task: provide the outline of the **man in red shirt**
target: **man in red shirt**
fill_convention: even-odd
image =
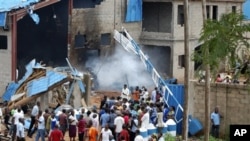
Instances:
[[[66,130],[67,132],[67,124],[68,126],[66,111],[67,110],[63,109],[61,114],[59,116],[59,122],[60,128],[59,128],[62,132],[64,137]]]
[[[123,125],[123,128],[119,135],[119,140],[117,141],[124,141],[122,140],[126,141],[129,141],[130,136],[129,138],[129,133],[126,127],[126,125]]]
[[[55,125],[54,131],[53,129],[52,132],[50,134],[50,139],[49,137],[50,141],[59,141],[63,140],[63,135],[62,131],[58,129],[58,125]]]
[[[85,128],[87,124],[84,118],[83,119],[83,115],[81,114],[79,119],[78,122],[77,127],[78,125],[78,135],[79,141],[83,141],[84,139],[84,134]]]

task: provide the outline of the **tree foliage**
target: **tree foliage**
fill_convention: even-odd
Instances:
[[[235,52],[238,47],[241,46],[249,47],[249,38],[245,37],[246,33],[250,31],[250,24],[246,24],[242,21],[244,21],[244,17],[241,13],[237,13],[233,12],[234,13],[223,14],[220,19],[219,21],[213,20],[210,19],[206,20],[205,24],[202,29],[201,35],[199,40],[202,44],[203,43],[199,51],[194,52],[193,57],[194,61],[196,61],[202,64],[203,65],[209,64],[212,71],[218,68],[219,63],[223,60],[228,56],[231,64],[233,64],[235,60],[236,56],[237,57]],[[207,56],[206,53],[207,50],[209,50],[209,54]]]

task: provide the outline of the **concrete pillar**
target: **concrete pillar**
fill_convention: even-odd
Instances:
[[[89,99],[91,92],[91,83],[90,74],[84,74],[84,83],[86,86],[84,96],[83,96],[86,102],[86,104],[89,108],[90,104],[90,97]]]
[[[82,94],[78,85],[78,83],[73,84],[76,86],[74,86],[73,95],[73,103],[72,105],[75,109],[76,108],[82,107],[81,101],[82,97]]]
[[[40,108],[43,112],[46,108],[48,108],[48,92],[45,93],[40,96]]]

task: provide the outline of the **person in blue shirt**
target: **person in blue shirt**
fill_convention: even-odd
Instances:
[[[101,127],[104,128],[105,128],[105,127],[109,122],[110,118],[109,109],[107,108],[105,108],[105,113],[101,115],[100,119]]]
[[[220,118],[222,118],[222,117],[219,113],[219,108],[217,107],[215,107],[215,109],[213,113],[211,113],[211,126],[212,124],[211,131],[211,135],[217,138],[219,138],[219,132],[220,122]]]
[[[165,123],[168,119],[168,115],[169,109],[167,105],[167,104],[164,105],[163,114],[163,120]]]

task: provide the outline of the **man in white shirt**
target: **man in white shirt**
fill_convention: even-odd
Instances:
[[[110,131],[109,127],[107,123],[105,126],[105,128],[102,128],[100,136],[100,141],[110,141],[110,137],[113,136],[111,130]]]
[[[115,136],[116,138],[114,139],[118,140],[119,135],[122,130],[122,127],[125,122],[124,123],[124,119],[121,115],[121,113],[118,113],[116,118],[114,120],[114,126],[116,135]]]
[[[14,127],[12,137],[12,141],[14,141],[16,137],[17,130],[17,126],[19,122],[20,117],[21,118],[24,118],[24,116],[21,112],[21,110],[22,109],[18,108],[17,112],[14,114],[12,120],[14,120]]]
[[[37,116],[38,116],[40,104],[39,100],[36,104],[36,105],[33,106],[31,113],[31,121],[30,126],[28,130],[28,135],[31,139],[33,134],[36,130],[36,127],[34,127],[34,130],[32,130],[34,125],[36,121]]]
[[[42,140],[43,141],[45,141],[45,120],[43,114],[42,116],[43,112],[40,110],[38,114],[38,119],[36,119],[38,124],[38,127],[36,128],[38,128],[36,137],[35,141],[39,141],[40,136]]]
[[[23,118],[19,118],[19,123],[17,125],[17,130],[16,134],[17,138],[17,141],[25,141],[24,128],[24,122]]]
[[[126,84],[124,84],[124,86],[122,90],[121,97],[122,99],[126,98],[124,99],[130,100],[130,93],[129,89],[128,89]]]
[[[145,108],[143,112],[144,112],[144,113],[141,119],[141,127],[148,129],[147,128],[148,124],[149,126],[150,116],[148,110]]]
[[[151,96],[151,100],[154,104],[156,101],[157,90],[158,90],[156,86],[155,89],[152,91]]]

